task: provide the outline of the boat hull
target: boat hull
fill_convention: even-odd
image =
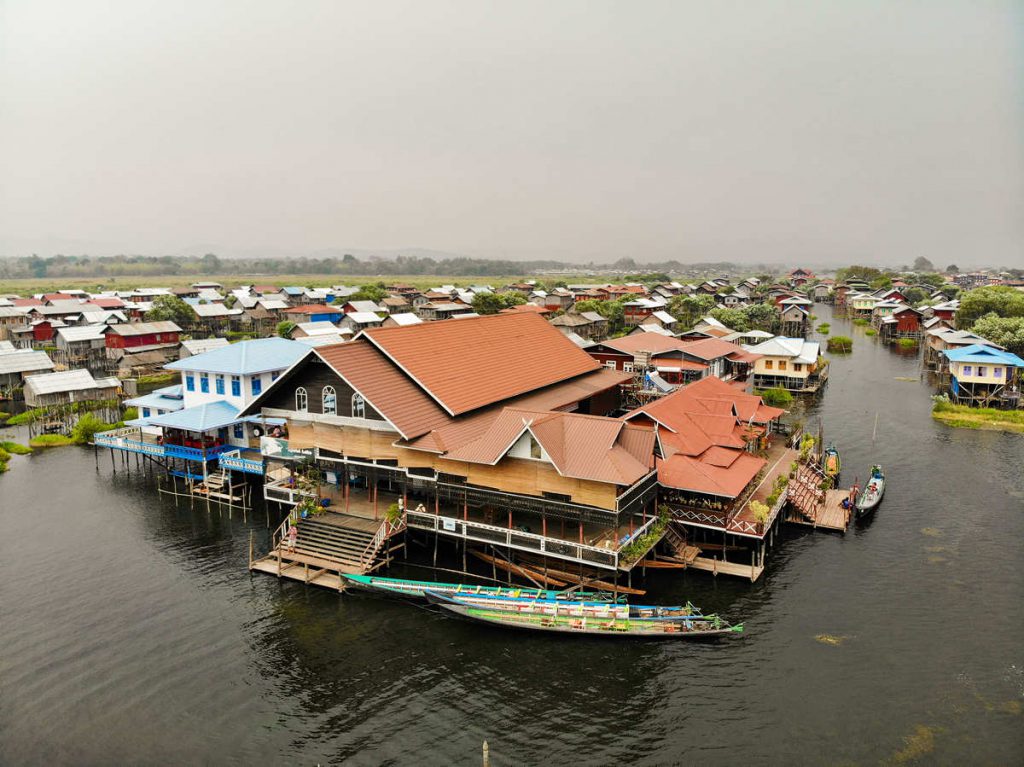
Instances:
[[[614,618],[624,620],[696,621],[705,619],[698,609],[689,604],[668,606],[650,605],[631,605],[623,603],[596,602],[583,600],[533,599],[461,593],[444,594],[427,590],[425,595],[428,602],[439,605],[456,604],[477,608],[526,615],[565,617],[583,617],[606,620]]]
[[[443,594],[463,593],[470,594],[483,594],[518,598],[567,599],[575,601],[581,598],[597,602],[613,601],[612,595],[601,592],[576,592],[569,594],[557,591],[532,588],[508,587],[493,587],[387,578],[360,575],[342,574],[347,586],[357,590],[380,595],[400,598],[425,599],[427,590]]]
[[[708,620],[691,621],[690,625],[675,621],[646,621],[642,619],[607,620],[576,618],[553,618],[545,616],[519,616],[494,610],[480,609],[458,604],[440,603],[441,608],[456,616],[498,627],[565,635],[654,640],[675,639],[714,639],[742,632],[742,626],[715,626]]]

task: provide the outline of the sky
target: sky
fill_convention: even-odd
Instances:
[[[383,253],[422,248],[479,257],[608,262],[626,256],[638,260],[907,264],[921,254],[942,267],[949,263],[1024,266],[1024,2],[981,0],[687,2],[364,0],[360,2],[230,0],[0,0],[0,255],[117,254],[299,255],[352,248]]]

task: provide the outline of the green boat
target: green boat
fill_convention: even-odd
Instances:
[[[450,604],[440,603],[439,607],[455,615],[479,622],[510,628],[563,634],[651,639],[689,639],[712,638],[742,633],[742,625],[732,626],[717,616],[703,616],[689,620],[670,620],[635,618],[613,618],[571,617],[547,615],[524,614],[460,604]]]
[[[383,595],[425,599],[427,591],[448,595],[457,594],[491,596],[530,599],[563,600],[602,602],[624,601],[624,596],[616,600],[612,593],[600,591],[558,591],[516,586],[489,586],[397,579],[366,575],[342,574],[347,584],[353,588]]]

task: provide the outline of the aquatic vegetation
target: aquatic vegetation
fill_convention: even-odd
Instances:
[[[865,332],[866,337],[867,336],[874,336],[878,335],[876,330],[872,328],[868,328]]]
[[[71,445],[76,444],[74,439],[65,435],[55,434],[43,434],[32,438],[29,443],[32,448],[44,448]]]
[[[956,428],[982,429],[1024,433],[1024,412],[1018,411],[1001,410],[993,408],[979,408],[953,404],[945,396],[935,396],[933,400],[932,418],[948,426]]]
[[[867,326],[869,323],[867,319],[861,318],[856,318],[852,320],[852,324],[859,326]]]
[[[921,529],[921,534],[932,537],[936,537],[941,535],[941,531],[935,528],[930,527],[926,527]]]
[[[934,739],[936,728],[918,724],[913,733],[904,738],[904,747],[895,753],[888,762],[896,765],[906,764],[918,760],[934,751],[935,746]]]
[[[846,637],[837,635],[825,634],[817,634],[814,639],[820,643],[832,646],[839,646],[845,641]]]
[[[30,454],[32,452],[31,448],[12,441],[0,441],[0,450],[4,451],[9,454],[22,455]]]
[[[948,562],[948,560],[944,557],[936,555],[932,555],[927,558],[928,563],[933,564],[939,564]]]
[[[761,397],[766,404],[773,407],[787,407],[792,403],[793,397],[791,393],[785,389],[780,387],[774,387],[756,392],[757,395]]]
[[[897,346],[901,348],[907,349],[916,348],[918,344],[917,340],[913,338],[902,338],[897,340]]]
[[[830,323],[822,323],[817,327],[817,331],[825,335],[829,334],[831,328]]]
[[[843,354],[852,352],[852,348],[853,342],[851,338],[844,336],[835,336],[828,339],[826,347],[828,352],[835,353],[843,353]]]

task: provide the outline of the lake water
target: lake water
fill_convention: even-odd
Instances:
[[[882,346],[842,320],[832,327],[856,338],[853,355],[834,359],[827,391],[804,415],[811,424],[819,415],[842,452],[846,482],[880,461],[890,482],[876,518],[841,535],[788,529],[758,584],[701,573],[662,572],[647,579],[651,601],[688,600],[746,625],[745,636],[714,644],[618,642],[521,635],[446,619],[409,604],[346,596],[245,571],[250,532],[264,548],[270,529],[263,509],[245,519],[160,497],[138,472],[112,474],[109,454],[71,447],[14,459],[0,484],[0,764],[225,763],[480,764],[481,742],[489,741],[493,764],[1020,764],[1024,755],[1024,576],[1024,436],[950,429],[929,419],[930,390],[919,378],[919,360]]]

